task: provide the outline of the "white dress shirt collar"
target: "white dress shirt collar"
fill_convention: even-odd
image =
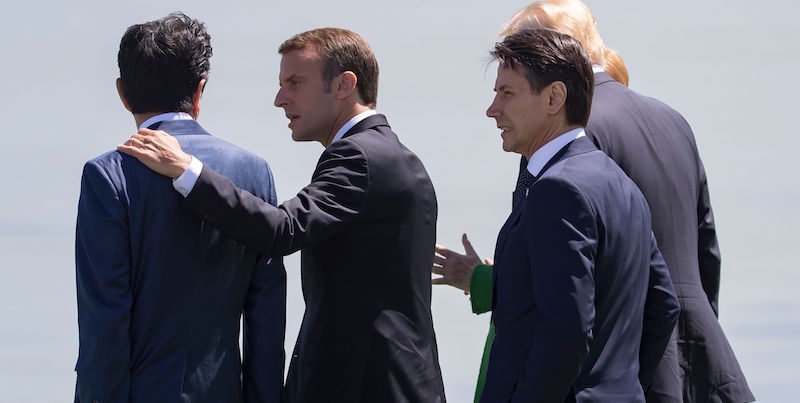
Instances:
[[[183,112],[168,112],[153,116],[143,122],[139,128],[147,128],[151,126],[156,123],[169,120],[193,120],[193,117],[187,113]]]
[[[534,176],[538,176],[548,161],[564,147],[571,142],[578,138],[585,136],[584,128],[580,127],[569,131],[553,139],[537,150],[531,157],[527,166],[527,170]]]
[[[359,122],[370,116],[377,114],[375,110],[371,109],[357,115],[352,118],[340,128],[332,139],[331,144],[336,141],[342,138],[346,132]]]

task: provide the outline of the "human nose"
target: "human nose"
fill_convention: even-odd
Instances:
[[[283,88],[280,88],[277,93],[274,102],[274,106],[277,107],[282,107],[288,103],[288,98],[283,90]]]
[[[497,104],[497,98],[495,97],[492,102],[489,106],[486,112],[487,117],[493,118],[497,118],[499,115],[500,109]]]

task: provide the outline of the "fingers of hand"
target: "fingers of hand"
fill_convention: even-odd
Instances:
[[[138,158],[144,154],[143,150],[138,146],[131,144],[130,140],[123,144],[117,145],[117,149],[121,152]]]
[[[449,284],[448,280],[443,277],[441,278],[433,278],[431,279],[431,283],[435,285],[449,285]]]
[[[451,256],[453,252],[447,248],[442,245],[436,243],[435,248],[436,253],[437,253],[445,257],[449,257]]]
[[[437,265],[443,266],[446,264],[447,260],[448,259],[440,256],[436,256],[435,254],[434,259],[434,264]]]
[[[468,238],[466,233],[465,232],[462,236],[462,243],[465,249],[466,254],[469,255],[478,256],[477,252],[476,252]]]
[[[484,261],[486,265],[493,266],[493,260],[488,258],[485,258]]]

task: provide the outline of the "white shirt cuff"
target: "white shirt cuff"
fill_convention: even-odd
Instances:
[[[203,167],[203,163],[198,159],[192,156],[188,167],[178,178],[173,180],[173,186],[183,197],[187,197],[196,183],[199,177]]]

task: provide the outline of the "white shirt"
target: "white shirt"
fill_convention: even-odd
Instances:
[[[191,161],[188,167],[178,178],[173,180],[173,188],[186,198],[190,193],[199,178],[203,165],[201,161],[192,156]],[[378,113],[374,110],[370,109],[357,115],[352,118],[341,127],[334,136],[331,142],[332,143],[342,138],[345,133],[358,123],[368,117]]]
[[[531,157],[527,166],[527,169],[532,175],[537,176],[541,173],[541,171],[550,159],[568,144],[578,138],[586,136],[583,128],[576,128],[556,137],[537,150]]]

